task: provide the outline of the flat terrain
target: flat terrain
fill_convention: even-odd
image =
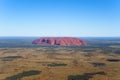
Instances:
[[[104,51],[106,50],[99,48],[83,48],[75,47],[77,48],[71,47],[58,47],[54,48],[50,47],[43,47],[39,48],[1,48],[0,51],[0,80],[120,80],[120,55],[112,52],[109,52],[107,53],[108,50]]]
[[[87,43],[89,45],[85,46],[71,46],[67,47],[63,46],[47,46],[37,45],[31,44],[32,41],[37,38],[14,37],[0,37],[0,80],[120,80],[120,38],[117,37],[115,38],[110,37],[106,38],[98,38],[100,37],[92,38],[83,38]]]

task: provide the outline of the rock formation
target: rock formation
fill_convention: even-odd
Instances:
[[[85,41],[78,38],[66,37],[47,37],[43,38],[40,38],[33,41],[32,44],[36,44],[47,45],[54,45],[67,46],[76,46],[87,45],[87,43]]]

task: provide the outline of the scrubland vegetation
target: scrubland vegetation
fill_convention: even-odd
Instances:
[[[75,48],[61,47],[53,48],[46,47],[42,48],[15,48],[9,49],[11,48],[2,49],[1,47],[0,52],[0,80],[119,80],[120,78],[119,73],[120,75],[120,56],[119,54],[115,54],[108,51],[108,53],[104,53],[103,49],[97,48],[96,47],[94,51],[94,48]],[[9,51],[13,50],[13,53],[9,52]],[[90,51],[89,53],[89,50],[92,50],[92,52]],[[16,52],[14,54],[14,51],[18,51]],[[6,52],[8,53],[3,53]]]

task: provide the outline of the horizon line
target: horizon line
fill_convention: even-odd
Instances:
[[[1,37],[120,37],[120,36],[0,36]]]

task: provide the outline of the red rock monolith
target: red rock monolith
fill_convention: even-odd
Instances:
[[[76,46],[87,45],[86,41],[82,40],[78,38],[66,37],[47,37],[43,38],[40,38],[33,41],[32,44],[36,44],[47,45],[54,45],[67,46]]]

